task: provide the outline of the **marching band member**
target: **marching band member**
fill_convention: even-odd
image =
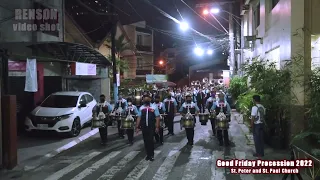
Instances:
[[[168,134],[174,135],[174,118],[177,111],[177,104],[176,100],[172,97],[171,93],[168,93],[167,97],[163,102],[165,106],[166,111],[165,111],[167,115],[165,123],[168,128]]]
[[[184,102],[179,110],[183,117],[188,111],[188,107],[191,114],[198,114],[200,110],[199,109],[196,103],[192,102],[192,99],[191,94],[187,94],[186,97],[186,102]],[[186,131],[186,135],[188,140],[188,145],[193,145],[194,135],[194,128],[186,128],[185,131]],[[196,123],[196,119],[194,116],[194,123]]]
[[[206,102],[206,106],[210,113],[212,113],[213,109],[212,111],[211,108],[216,101],[215,94],[213,95],[212,93],[211,97],[208,98]],[[215,129],[216,131],[215,126],[215,120],[214,118],[210,118],[210,120],[212,128],[212,135],[215,136]]]
[[[204,94],[203,90],[199,90],[196,97],[197,101],[195,102],[197,102],[197,106],[199,107],[201,113],[204,113],[204,110],[205,106],[204,108],[205,102],[205,92]]]
[[[182,96],[180,88],[178,91],[177,89],[176,97],[175,95],[178,106],[177,109],[179,109],[182,103]]]
[[[144,98],[144,103],[145,104],[140,107],[137,120],[136,127],[137,133],[141,127],[144,142],[145,148],[147,155],[145,159],[147,160],[154,161],[154,144],[153,140],[154,134],[159,132],[160,122],[160,116],[159,111],[157,107],[150,104],[151,100],[151,98],[149,95],[145,95]]]
[[[217,116],[220,112],[223,112],[226,116],[227,117],[226,121],[228,121],[230,117],[231,109],[229,105],[225,99],[224,95],[223,93],[219,93],[219,98],[213,105],[211,109],[212,111],[215,110]],[[228,128],[229,127],[217,127],[217,137],[219,141],[220,146],[224,145],[223,144],[223,143],[227,146],[229,145]]]
[[[121,112],[118,112],[118,116],[119,114],[120,116],[123,111],[124,110],[126,109],[128,105],[126,100],[124,98],[123,99],[121,95],[119,95],[118,100],[115,105],[114,111],[120,110],[119,109],[121,106],[122,110]],[[119,119],[117,123],[118,133],[120,138],[124,138],[124,132],[121,128],[121,122]]]
[[[132,104],[132,100],[133,99],[129,98],[127,100],[128,105],[126,109],[125,108],[125,112],[126,116],[130,114],[131,115],[135,116],[138,115],[138,110],[136,106]],[[132,129],[127,129],[126,131],[128,138],[129,144],[131,144],[132,146],[133,142],[134,130]]]
[[[106,101],[105,99],[105,95],[101,94],[103,95],[100,95],[100,102],[93,108],[92,113],[93,111],[93,116],[97,116],[99,113],[101,109],[104,114],[106,114],[112,112],[112,108],[111,104]],[[104,120],[105,126],[106,127],[99,128],[99,131],[101,140],[101,144],[104,145],[107,143],[108,128],[109,122],[109,116],[106,115]]]
[[[164,114],[164,113],[166,110],[164,105],[161,101],[160,103],[160,97],[161,96],[157,95],[155,97],[155,102],[152,104],[158,108],[160,114]],[[162,145],[164,141],[163,140],[163,127],[160,126],[158,135],[156,132],[155,134],[155,138],[158,144],[159,142]]]

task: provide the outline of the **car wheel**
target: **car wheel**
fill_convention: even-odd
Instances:
[[[77,118],[75,119],[74,119],[70,133],[71,138],[72,137],[76,137],[80,134],[81,130],[81,124],[79,119]]]

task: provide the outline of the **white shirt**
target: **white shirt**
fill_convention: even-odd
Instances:
[[[260,124],[264,122],[261,122],[260,117],[260,112],[258,111],[258,107],[262,107],[264,110],[265,113],[265,109],[264,106],[260,104],[256,104],[256,105],[252,107],[251,116],[256,117],[259,119],[256,121],[254,121],[254,124]]]

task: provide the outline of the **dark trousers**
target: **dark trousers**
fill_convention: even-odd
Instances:
[[[197,105],[200,110],[200,113],[204,113],[205,109],[205,104],[201,102],[197,102]]]
[[[262,124],[254,124],[253,129],[253,138],[255,146],[256,152],[258,155],[263,156],[264,156],[264,136],[263,138],[264,132],[264,124],[260,123]]]
[[[154,144],[153,139],[155,131],[155,128],[153,127],[142,127],[142,132],[144,143],[145,148],[147,156],[149,157],[153,157],[154,155]]]
[[[162,143],[163,143],[163,130],[164,132],[163,128],[159,128],[159,130],[158,134],[156,133],[154,134],[155,138],[156,141]]]
[[[194,128],[187,128],[185,129],[188,142],[189,143],[193,143],[194,137]]]
[[[125,130],[121,129],[121,120],[117,120],[117,124],[118,132],[119,136],[122,137],[124,136],[124,131]]]
[[[225,130],[219,130],[221,129],[217,130],[217,137],[220,144],[224,144],[223,143],[226,145],[230,144],[229,143],[228,131],[227,129]]]
[[[212,134],[215,135],[216,133],[215,122],[216,124],[215,119],[210,119],[212,130]]]
[[[130,142],[133,142],[134,133],[134,129],[128,129],[127,128],[126,133],[128,137],[128,141]]]
[[[103,128],[99,128],[99,132],[102,143],[106,143],[107,142],[108,128],[107,126]]]
[[[168,126],[168,132],[170,133],[174,133],[174,115],[172,114],[168,114],[170,115],[167,115],[166,119],[166,123],[165,121],[167,128]]]

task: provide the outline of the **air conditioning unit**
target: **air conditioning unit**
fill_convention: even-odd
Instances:
[[[240,15],[244,15],[248,10],[249,12],[250,6],[251,5],[243,5],[241,9]]]
[[[256,36],[244,36],[244,41],[255,41],[257,39]]]
[[[243,49],[245,49],[253,51],[254,47],[254,42],[250,41],[245,41],[244,44]]]

